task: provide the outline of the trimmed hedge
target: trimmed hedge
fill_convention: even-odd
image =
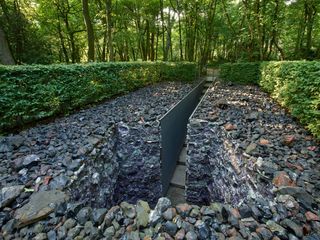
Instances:
[[[23,126],[25,124],[60,114],[68,113],[75,109],[83,107],[89,104],[99,102],[110,98],[117,95],[127,93],[136,89],[161,81],[190,81],[194,80],[197,73],[197,66],[195,63],[133,62],[135,63],[104,63],[61,65],[38,65],[16,66],[0,66],[0,131],[11,128]]]
[[[284,61],[280,62],[263,62],[259,64],[257,76],[253,76],[253,80],[249,80],[247,83],[255,82],[261,86],[261,88],[270,93],[272,97],[289,110],[293,116],[298,118],[302,124],[306,126],[319,140],[320,138],[320,62],[316,61],[309,62],[305,61]],[[249,65],[245,62],[243,68],[241,67],[239,62],[232,71],[227,70],[232,68],[232,64],[221,65],[221,70],[224,74],[223,78],[229,80],[233,80],[237,82],[240,74],[233,74],[236,69],[246,69]],[[245,83],[251,76],[251,73],[257,71],[257,65],[251,65],[253,69],[247,74],[247,71],[242,71],[242,76],[243,80],[238,82]]]
[[[222,64],[220,67],[220,77],[225,80],[242,84],[257,84],[259,80],[260,66],[260,62],[250,62],[248,63],[230,63]]]

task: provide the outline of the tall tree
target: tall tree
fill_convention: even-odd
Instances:
[[[15,62],[13,58],[7,41],[6,36],[3,30],[0,25],[0,64],[8,65],[12,65],[16,63]]]
[[[114,61],[114,57],[113,42],[113,35],[112,31],[113,27],[112,18],[112,0],[106,0],[106,13],[108,33],[107,34],[107,38],[109,53],[109,61]]]
[[[94,61],[95,59],[95,47],[94,32],[91,20],[89,11],[88,0],[82,0],[82,5],[83,15],[87,31],[88,50],[88,61]]]

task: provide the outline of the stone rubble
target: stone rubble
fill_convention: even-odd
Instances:
[[[44,234],[53,239],[61,236],[73,238],[78,235],[82,228],[91,229],[90,220],[93,227],[103,222],[105,213],[114,205],[124,201],[135,204],[139,199],[148,201],[151,206],[155,205],[162,192],[160,178],[160,142],[159,119],[175,104],[193,88],[194,84],[173,83],[161,83],[147,87],[68,116],[56,120],[50,123],[37,126],[8,136],[0,137],[0,204],[1,209],[0,218],[1,237],[8,239],[19,238],[21,233],[25,239],[39,239],[44,238]],[[126,208],[126,214],[133,219],[136,214],[143,215],[146,210],[136,213],[132,206]],[[71,229],[58,228],[66,219],[73,218],[75,222],[70,222],[66,225]],[[43,218],[42,231],[33,229]],[[146,218],[139,223],[146,226]]]
[[[187,161],[186,198],[189,203],[212,205],[213,201],[232,205],[229,210],[225,207],[224,216],[235,230],[229,228],[225,231],[223,225],[219,225],[219,229],[226,238],[234,239],[320,239],[319,205],[320,201],[320,151],[319,142],[310,135],[298,122],[293,119],[265,93],[255,86],[248,86],[227,84],[217,81],[207,92],[189,122],[187,138]]]
[[[0,137],[0,204],[0,239],[53,239],[111,239],[132,240],[139,239],[236,240],[246,239],[263,240],[320,240],[320,219],[319,204],[320,200],[319,149],[318,143],[265,94],[255,87],[218,85],[209,92],[190,124],[188,131],[188,163],[187,197],[190,202],[173,206],[170,200],[161,196],[159,150],[159,131],[158,118],[191,89],[190,85],[168,83],[149,87],[44,125],[4,137]]]

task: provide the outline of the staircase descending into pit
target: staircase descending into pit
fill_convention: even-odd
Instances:
[[[181,151],[177,165],[175,171],[171,180],[169,190],[168,188],[167,196],[171,201],[173,205],[177,205],[177,204],[186,202],[185,195],[186,170],[187,147],[186,145],[185,145],[184,145]],[[206,90],[210,87],[218,76],[219,73],[217,69],[207,69],[206,83],[205,83],[203,91],[203,94],[205,94]]]

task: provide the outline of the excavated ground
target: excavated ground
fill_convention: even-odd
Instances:
[[[272,231],[271,224],[278,224],[286,230],[288,235],[284,236],[277,235],[282,239],[295,239],[311,232],[319,232],[319,222],[310,227],[314,222],[310,221],[310,215],[314,216],[319,221],[320,185],[320,153],[319,144],[297,121],[293,119],[265,93],[255,86],[249,86],[226,84],[217,81],[207,92],[190,121],[187,139],[188,148],[187,159],[186,198],[189,202],[200,204],[209,204],[213,202],[219,202],[231,205],[240,211],[241,218],[252,217],[268,227]]]
[[[108,208],[123,201],[134,203],[139,199],[147,200],[151,205],[155,205],[162,192],[160,178],[160,132],[158,119],[192,89],[193,84],[170,83],[163,83],[147,87],[97,106],[57,120],[47,125],[41,125],[21,132],[17,134],[0,138],[0,184],[1,188],[0,203],[0,224],[3,228],[2,233],[13,233],[16,225],[27,225],[49,214],[47,211],[41,213],[41,207],[47,206],[43,201],[49,200],[55,203],[63,202],[60,212],[77,211],[85,207],[100,208]],[[40,192],[45,194],[40,196],[44,199],[36,208],[38,198],[32,200],[32,196]],[[49,225],[60,221],[62,217],[54,216]],[[53,208],[48,206],[48,211],[52,212]],[[17,233],[16,236],[24,236]]]
[[[173,206],[168,198],[161,198],[160,167],[160,140],[158,119],[186,94],[193,86],[174,83],[164,83],[148,87],[98,106],[58,120],[52,123],[40,126],[0,139],[0,182],[1,186],[0,205],[0,239],[189,239],[273,239],[297,239],[316,240],[320,239],[319,201],[320,194],[319,145],[315,140],[264,93],[252,86],[237,86],[218,84],[208,92],[188,126],[187,175],[187,200],[204,206],[191,205],[186,203]],[[157,203],[152,211],[147,202],[138,199],[147,200],[151,206]]]

